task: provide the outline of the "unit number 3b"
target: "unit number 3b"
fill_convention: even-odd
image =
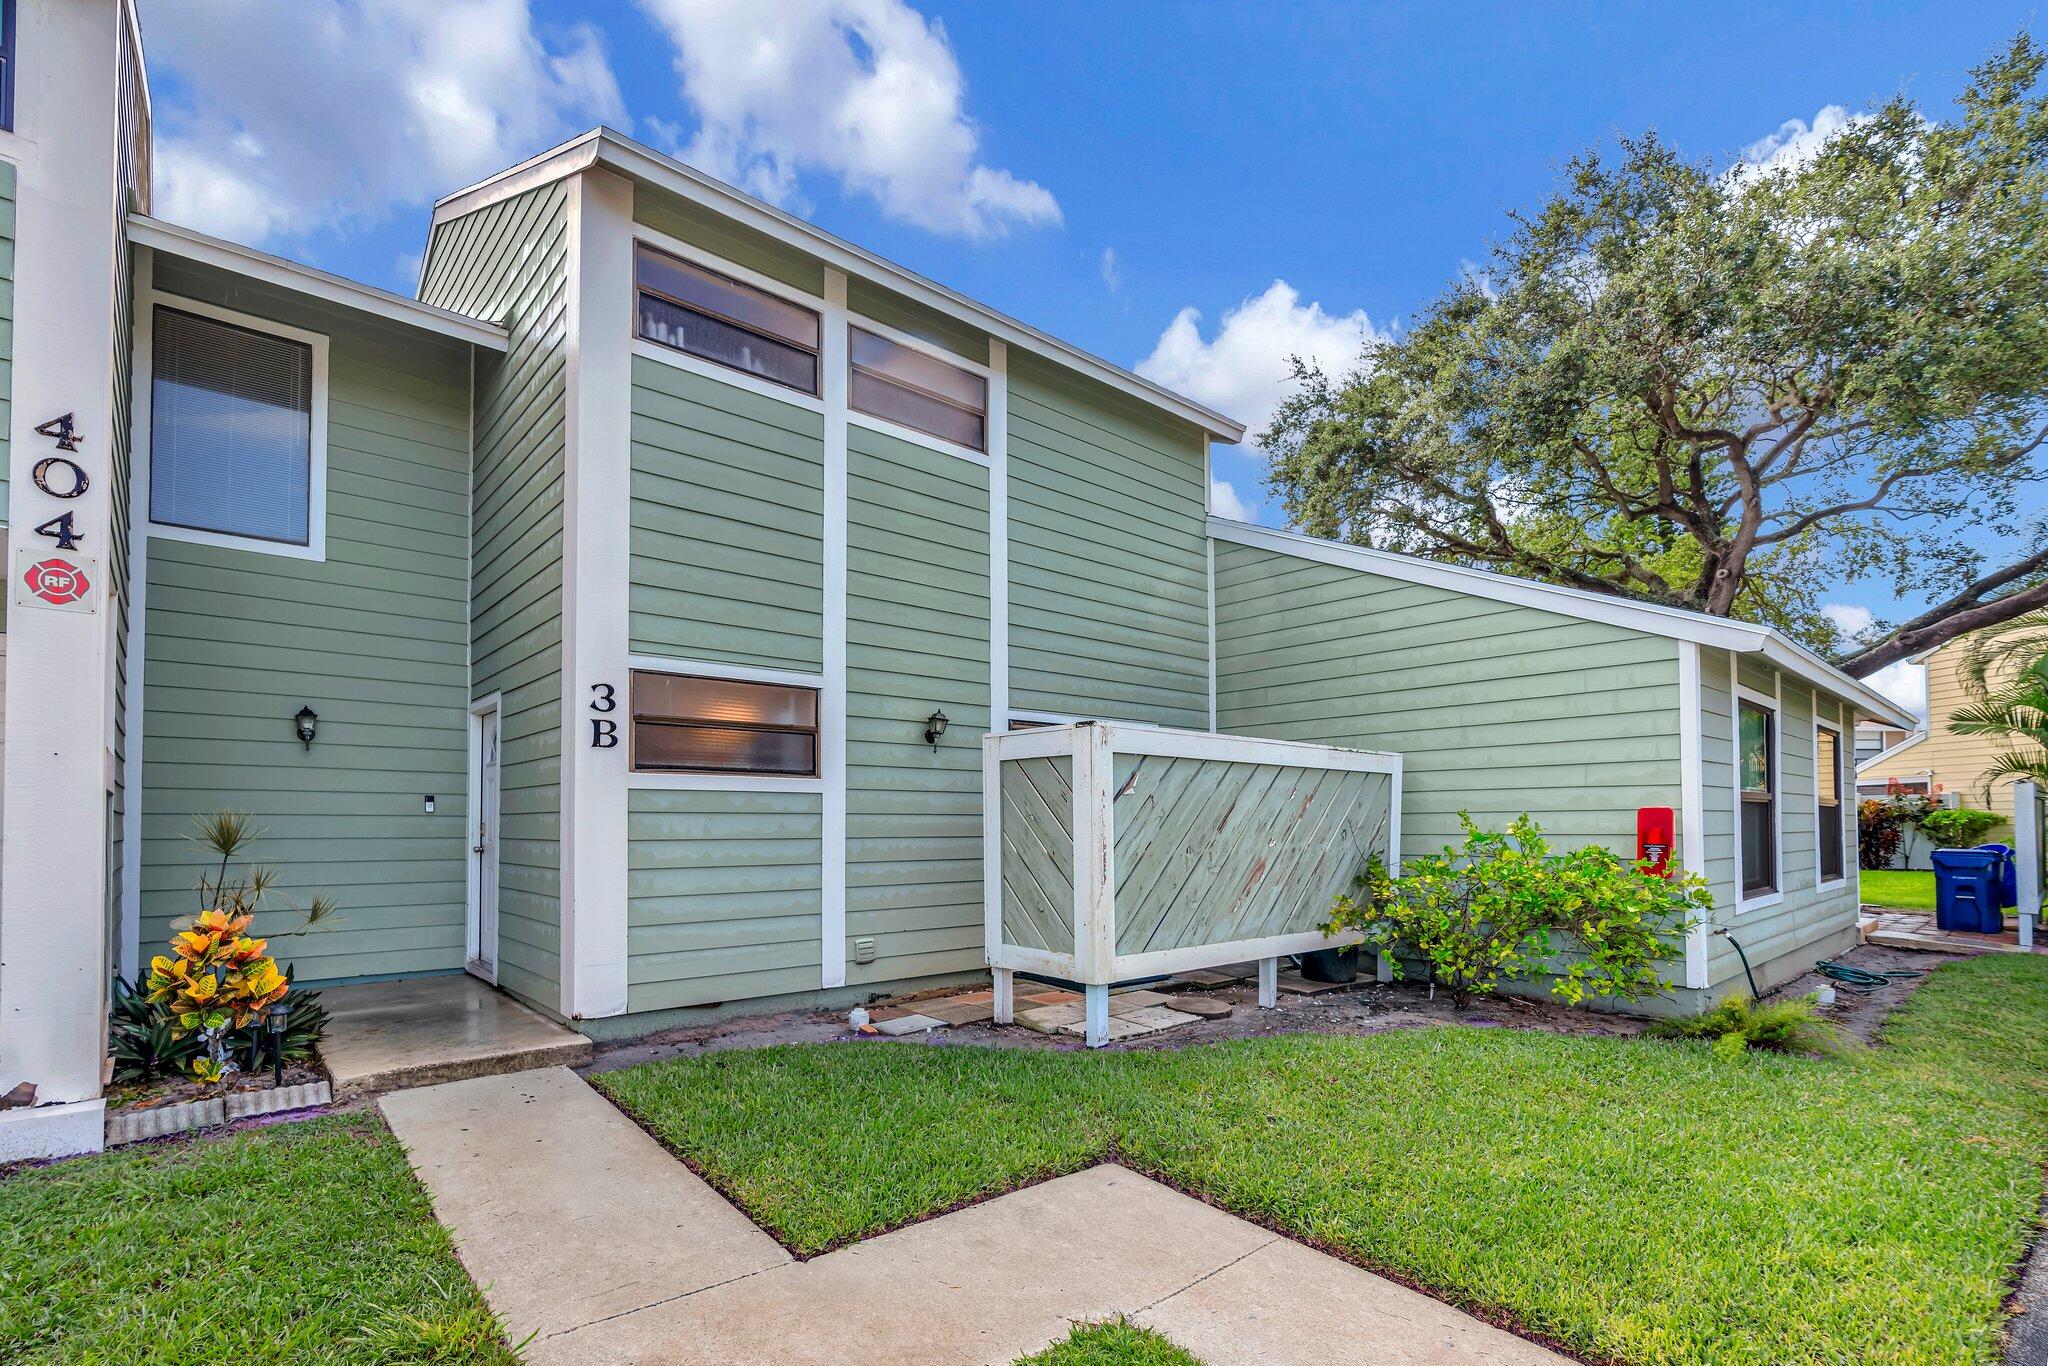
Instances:
[[[618,722],[605,714],[617,711],[615,686],[607,683],[591,684],[592,699],[589,705],[592,712],[600,714],[590,718],[591,732],[591,747],[599,749],[615,748],[619,743]]]

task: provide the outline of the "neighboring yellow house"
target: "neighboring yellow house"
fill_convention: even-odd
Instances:
[[[1986,776],[1996,753],[2006,746],[1997,737],[1957,734],[1949,725],[1949,716],[1973,701],[1961,675],[1968,648],[1968,637],[1960,637],[1912,660],[1927,667],[1928,719],[1924,729],[1907,735],[1856,766],[1860,796],[1881,795],[1890,780],[1912,790],[1950,799],[1955,804],[1993,810],[2004,819],[1985,839],[2010,842],[2014,807],[2013,780],[2009,775],[1989,783]]]

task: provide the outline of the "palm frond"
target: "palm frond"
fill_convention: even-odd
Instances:
[[[1991,695],[1993,675],[2034,673],[2048,678],[2048,611],[2036,611],[1978,630],[1967,637],[1959,674],[1966,690],[1974,697],[1983,698]]]

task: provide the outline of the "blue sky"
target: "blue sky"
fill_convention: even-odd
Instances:
[[[1541,201],[1563,159],[1592,142],[1653,126],[1688,152],[1720,157],[1813,123],[1829,105],[1858,109],[1901,89],[1945,107],[1977,63],[2033,16],[2030,4],[1247,4],[953,3],[913,0],[141,0],[159,121],[160,212],[366,281],[409,289],[432,197],[602,120],[691,159],[907,266],[1256,423],[1277,399],[1288,350],[1341,359],[1366,332],[1399,327],[1503,231],[1507,210]],[[1263,512],[1256,451],[1221,453],[1216,470],[1254,515]],[[1846,585],[1842,605],[1894,611],[1887,590]],[[757,64],[764,42],[795,58]]]

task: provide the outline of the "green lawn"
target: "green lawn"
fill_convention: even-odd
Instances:
[[[1013,1366],[1202,1366],[1197,1359],[1157,1333],[1120,1319],[1076,1326],[1067,1338],[1031,1356],[1019,1359]]]
[[[1492,1309],[1589,1354],[1635,1362],[1994,1361],[2008,1277],[2033,1233],[2048,1137],[2048,961],[1998,954],[1940,969],[1888,1026],[1884,1047],[1833,1060],[1756,1055],[1720,1063],[1700,1044],[1568,1037],[1507,1029],[1424,1028],[1367,1037],[1290,1036],[1162,1052],[1095,1054],[877,1045],[784,1047],[650,1064],[596,1079],[792,1247],[816,1252],[973,1197],[1082,1167],[1111,1154],[1233,1209],[1433,1287],[1450,1301]]]
[[[512,1363],[497,1324],[457,1259],[394,1137],[377,1119],[359,1114],[276,1126],[214,1141],[151,1145],[19,1171],[0,1180],[0,1359],[7,1362],[144,1363],[308,1363]]]
[[[1934,874],[1930,871],[1888,870],[1864,870],[1860,872],[1861,884],[1860,900],[1863,904],[1899,909],[1932,912],[1935,908]]]

